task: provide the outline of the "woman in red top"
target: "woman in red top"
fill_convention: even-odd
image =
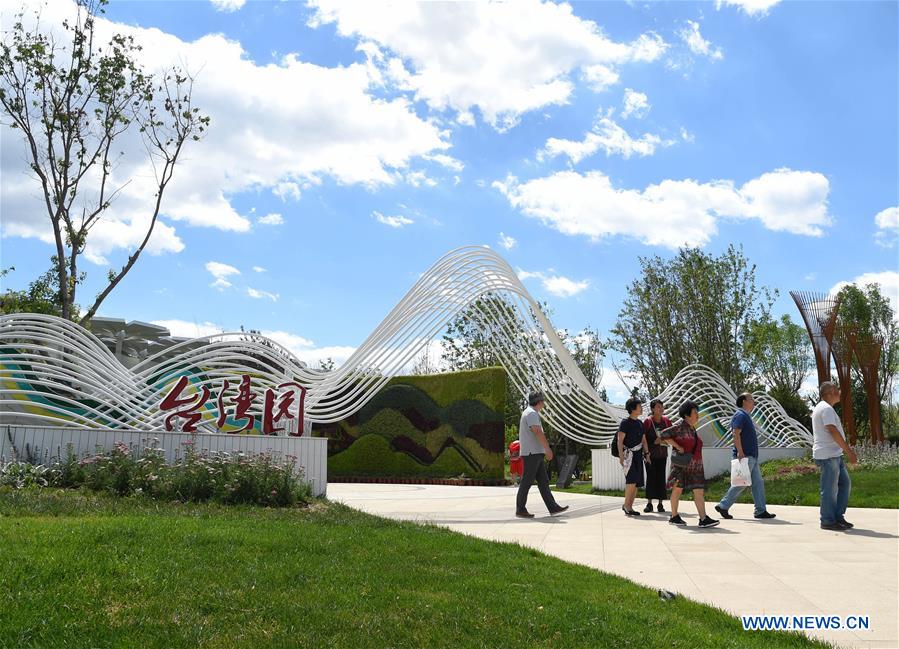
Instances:
[[[699,408],[695,402],[687,401],[680,408],[678,413],[683,421],[662,433],[663,443],[670,445],[679,453],[687,453],[692,456],[686,466],[680,466],[675,463],[676,459],[672,456],[672,466],[667,485],[671,490],[671,505],[672,515],[668,522],[675,525],[687,525],[678,514],[679,497],[684,489],[692,490],[695,505],[700,516],[699,527],[704,528],[717,526],[720,522],[711,518],[706,514],[704,496],[705,479],[702,457],[702,441],[695,429],[699,419]]]
[[[646,484],[645,491],[647,503],[643,511],[648,513],[653,511],[652,500],[658,500],[657,512],[665,512],[663,502],[666,498],[666,477],[665,473],[668,455],[668,447],[662,443],[661,436],[662,431],[671,427],[672,423],[664,414],[664,403],[659,399],[653,399],[650,403],[651,416],[643,421],[644,432],[650,452],[650,460],[646,466]]]

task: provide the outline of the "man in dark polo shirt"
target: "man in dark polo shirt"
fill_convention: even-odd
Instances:
[[[530,488],[536,479],[541,496],[550,514],[556,514],[567,510],[569,506],[561,506],[556,502],[550,489],[548,476],[545,465],[545,460],[552,460],[553,453],[546,439],[540,419],[539,412],[544,407],[544,396],[540,391],[530,392],[528,399],[529,406],[522,413],[519,429],[520,455],[523,461],[523,471],[517,495],[516,516],[520,518],[533,518],[534,514],[527,511],[526,505]]]
[[[737,397],[736,404],[738,409],[733,416],[731,423],[734,444],[733,457],[737,459],[747,458],[751,474],[751,490],[755,507],[754,517],[758,519],[768,519],[775,518],[775,514],[768,513],[766,506],[764,484],[758,462],[758,439],[751,413],[754,407],[754,399],[751,393],[743,393]],[[729,512],[730,508],[746,487],[732,485],[715,509],[725,520],[734,518]]]

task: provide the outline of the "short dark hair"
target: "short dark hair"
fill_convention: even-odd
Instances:
[[[656,405],[660,405],[664,406],[664,404],[661,399],[657,398],[655,398],[650,401],[650,410],[654,409]]]
[[[744,392],[737,397],[736,402],[737,407],[742,407],[744,402],[748,398],[754,400],[753,395],[748,392]]]
[[[545,397],[541,391],[537,390],[529,393],[528,398],[528,404],[531,406],[535,406],[540,402],[545,401]]]
[[[629,414],[633,412],[637,409],[637,406],[643,403],[643,400],[638,397],[632,397],[626,401],[625,408]]]
[[[693,410],[699,411],[699,406],[695,401],[688,400],[681,405],[678,411],[678,414],[681,419],[684,419],[692,414]]]

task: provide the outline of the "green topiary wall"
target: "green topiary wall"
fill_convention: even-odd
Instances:
[[[507,375],[501,367],[422,376],[395,377],[356,414],[338,423],[313,426],[312,434],[329,438],[328,479],[376,477],[399,478],[454,478],[462,476],[473,479],[502,481],[504,477],[504,446],[503,410]]]

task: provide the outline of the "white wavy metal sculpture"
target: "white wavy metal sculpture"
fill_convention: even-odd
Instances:
[[[360,409],[390,379],[409,365],[452,320],[469,307],[517,389],[523,394],[538,386],[546,393],[545,419],[556,429],[575,441],[593,445],[606,444],[612,438],[625,411],[602,400],[577,366],[550,323],[506,261],[486,247],[466,247],[452,251],[436,262],[344,364],[328,374],[309,369],[283,346],[267,338],[241,333],[223,334],[181,342],[126,369],[100,340],[77,325],[51,316],[17,314],[0,317],[0,422],[14,418],[35,423],[84,427],[124,427],[148,430],[161,429],[165,415],[157,407],[177,376],[188,374],[195,389],[212,388],[252,368],[253,381],[264,389],[294,380],[307,388],[305,410],[307,421],[324,423],[339,421]],[[727,428],[737,394],[708,367],[695,365],[684,368],[660,396],[670,411],[689,398],[702,405],[701,431],[706,439],[720,445],[730,443]],[[757,393],[756,419],[764,446],[808,446],[811,434],[768,396]],[[261,403],[249,409],[259,419]],[[503,300],[484,299],[499,295]]]

